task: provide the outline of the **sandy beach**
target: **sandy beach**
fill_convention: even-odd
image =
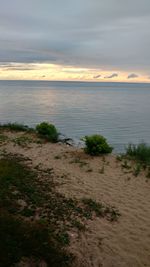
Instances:
[[[93,157],[86,155],[82,149],[78,149],[61,143],[52,144],[47,142],[40,144],[32,142],[24,146],[14,143],[13,139],[28,134],[20,133],[14,133],[6,130],[3,134],[9,139],[0,143],[0,151],[6,151],[9,153],[20,154],[31,159],[33,166],[40,166],[42,169],[53,168],[54,172],[54,178],[57,185],[57,191],[63,194],[67,197],[72,197],[76,199],[81,199],[86,197],[115,207],[121,215],[116,222],[109,222],[104,218],[96,218],[87,222],[87,230],[78,234],[74,232],[70,232],[70,241],[69,249],[76,257],[73,267],[137,267],[150,266],[150,196],[149,192],[150,188],[150,180],[145,175],[144,170],[136,177],[133,172],[134,164],[130,162],[132,168],[128,169],[124,168],[121,161],[117,160],[116,155],[111,155],[99,157]]]

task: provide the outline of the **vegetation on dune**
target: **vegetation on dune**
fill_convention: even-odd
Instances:
[[[4,143],[8,140],[8,137],[6,135],[2,134],[0,134],[0,145]]]
[[[36,128],[37,131],[40,136],[47,139],[48,141],[53,142],[57,142],[58,140],[58,132],[56,128],[53,124],[50,124],[46,122],[42,122],[42,123],[37,125]]]
[[[0,124],[0,130],[7,129],[5,130],[16,131],[30,132],[34,131],[34,129],[29,127],[26,125],[21,124],[17,123],[8,123],[6,124]]]
[[[46,122],[42,122],[36,126],[36,129],[32,128],[29,127],[29,126],[17,123],[12,123],[0,124],[0,132],[3,132],[4,130],[9,131],[16,132],[20,132],[31,133],[38,134],[38,137],[42,137],[41,138],[51,142],[57,142],[58,140],[58,132],[55,126]],[[30,143],[32,142],[31,138],[27,136],[23,136],[19,137],[18,136],[15,140],[14,138],[14,143],[15,143],[21,146],[26,146]],[[1,143],[5,141],[4,139],[4,135],[1,134],[0,137],[0,141]]]
[[[36,126],[36,130],[25,125],[17,123],[0,124],[0,146],[2,146],[8,142],[12,142],[16,145],[18,145],[24,148],[29,148],[31,143],[35,143],[40,144],[47,142],[45,141],[53,142],[57,142],[59,134],[55,126],[46,122],[42,122]],[[134,176],[138,176],[141,172],[143,168],[147,172],[146,177],[149,178],[150,176],[150,146],[145,143],[141,143],[137,145],[129,144],[126,149],[126,153],[116,156],[117,161],[123,161],[121,165],[123,169],[129,169],[128,173],[132,171]],[[100,135],[96,134],[90,136],[86,136],[81,140],[85,140],[85,146],[84,151],[88,154],[92,156],[97,156],[107,154],[112,152],[113,147],[108,144],[106,138]],[[5,130],[15,132],[24,132],[23,135],[17,137],[12,139],[7,136]],[[79,163],[80,167],[88,166],[87,162],[80,160],[82,159],[77,158],[69,163]],[[134,160],[137,165],[132,168],[131,164],[129,164],[128,160]],[[62,159],[57,154],[54,159]],[[98,172],[104,173],[104,167]],[[87,172],[92,172],[91,168],[88,168]],[[30,132],[32,135],[30,136]]]
[[[26,148],[24,147],[28,148],[30,144],[35,143],[39,143],[40,140],[36,139],[38,138],[33,138],[28,136],[27,137],[25,133],[24,135],[14,138],[11,140],[15,145],[18,145],[24,148]]]
[[[0,236],[0,266],[6,267],[11,266],[21,261],[23,257],[30,259],[34,259],[37,263],[44,260],[48,266],[58,267],[70,266],[73,259],[73,256],[66,250],[66,246],[70,243],[69,231],[82,231],[86,229],[86,220],[90,219],[94,219],[95,216],[103,217],[110,221],[113,221],[117,219],[119,215],[118,211],[114,208],[94,201],[90,199],[81,201],[65,197],[55,190],[54,175],[53,169],[41,170],[38,165],[35,169],[31,169],[31,160],[17,155],[3,153],[0,159]]]
[[[150,178],[150,146],[145,143],[139,143],[138,145],[130,144],[126,147],[126,153],[125,153],[121,155],[117,155],[116,160],[122,162],[121,165],[123,169],[128,169],[128,173],[130,172],[131,174],[131,171],[136,178],[142,171],[142,170],[146,171],[146,177],[149,178]],[[128,161],[132,161],[133,165],[132,163]]]
[[[58,242],[54,242],[52,228],[49,228],[39,222],[35,223],[31,223],[20,219],[11,215],[11,214],[2,212],[0,215],[0,237],[1,235],[0,244],[0,267],[7,267],[14,266],[14,264],[20,261],[24,257],[31,257],[35,259],[36,265],[44,260],[44,261],[48,263],[48,266],[59,266],[64,267],[69,266],[69,262],[71,262],[71,255],[67,254],[61,247]]]
[[[131,144],[130,143],[126,149],[126,155],[130,157],[130,158],[138,161],[144,164],[149,165],[150,165],[150,146],[145,143],[141,143],[137,145]]]
[[[96,156],[104,154],[111,153],[113,149],[107,142],[107,141],[103,136],[99,135],[92,135],[90,136],[85,136],[85,143],[86,147],[85,148],[85,152],[93,156]]]
[[[38,262],[44,260],[50,266],[69,266],[69,262],[71,262],[72,256],[63,249],[62,245],[58,240],[59,235],[61,235],[61,229],[56,229],[55,223],[51,223],[52,212],[58,218],[56,210],[51,210],[52,207],[49,207],[51,215],[48,219],[44,219],[44,211],[49,209],[44,206],[46,205],[55,206],[56,209],[63,200],[57,199],[58,203],[56,207],[54,201],[51,201],[55,195],[48,184],[42,184],[38,178],[39,174],[29,168],[25,163],[25,159],[14,155],[6,155],[0,159],[0,219],[0,266],[7,267],[12,265],[20,261],[22,257],[33,258]],[[39,208],[42,208],[39,220],[33,220]],[[28,220],[24,218],[31,218],[32,220]],[[52,194],[48,197],[49,191]],[[56,230],[58,231],[56,235]]]

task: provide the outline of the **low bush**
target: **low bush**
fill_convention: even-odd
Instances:
[[[91,155],[95,156],[107,153],[111,153],[113,149],[107,142],[107,141],[103,136],[99,135],[94,135],[90,136],[86,136],[85,139],[86,148],[85,146],[85,152]]]
[[[58,140],[58,133],[56,127],[52,124],[50,124],[46,122],[42,122],[42,123],[36,126],[36,129],[39,135],[42,137],[46,138],[48,141],[53,142],[57,142]]]
[[[126,149],[126,155],[133,159],[141,162],[147,165],[150,165],[150,146],[144,143],[141,143],[137,145],[131,144],[130,143]]]

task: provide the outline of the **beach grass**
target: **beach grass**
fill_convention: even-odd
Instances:
[[[32,132],[36,131],[34,129],[29,127],[29,126],[22,124],[18,123],[14,122],[16,123],[12,123],[0,124],[0,130],[5,130],[3,129],[7,130],[19,132],[21,131],[26,132]]]
[[[130,143],[126,149],[126,156],[127,156],[131,159],[135,160],[141,163],[146,165],[150,165],[150,146],[145,143],[141,143],[137,145],[131,144]]]

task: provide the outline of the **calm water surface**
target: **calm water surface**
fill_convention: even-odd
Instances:
[[[137,143],[144,140],[146,142],[150,144],[150,84],[95,83],[63,82],[47,82],[25,81],[0,81],[0,123],[13,122],[20,122],[28,125],[33,126],[42,121],[48,121],[54,123],[60,131],[68,136],[75,138],[79,138],[83,136],[95,133],[99,133],[105,136],[108,140],[114,146],[117,151],[122,151],[125,145],[130,142]]]

